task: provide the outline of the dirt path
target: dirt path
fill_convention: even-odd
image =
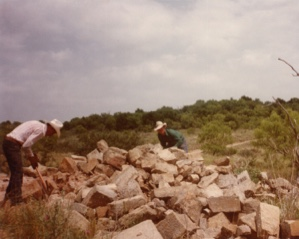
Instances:
[[[227,145],[226,147],[230,148],[233,147],[240,146],[244,145],[249,144],[254,141],[256,140],[246,140],[248,141],[244,141],[231,144]]]

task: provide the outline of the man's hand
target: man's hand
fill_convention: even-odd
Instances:
[[[38,166],[39,159],[36,154],[33,154],[35,155],[30,157],[29,155],[28,159],[30,162],[33,169],[36,169]]]

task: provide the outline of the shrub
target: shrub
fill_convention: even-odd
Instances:
[[[202,143],[202,149],[210,153],[215,154],[225,154],[230,151],[227,151],[226,145],[232,143],[232,133],[231,128],[227,127],[229,126],[224,125],[222,121],[213,121],[211,122],[206,124],[202,129],[198,139],[199,143]]]
[[[37,201],[33,200],[28,203],[23,205],[16,206],[12,208],[5,208],[0,210],[0,222],[1,220],[0,229],[8,235],[8,238],[19,238],[42,239],[88,239],[93,237],[95,235],[89,235],[85,232],[69,226],[68,217],[69,219],[68,213],[71,212],[62,208],[59,204],[55,204],[51,206],[47,206],[43,201]]]

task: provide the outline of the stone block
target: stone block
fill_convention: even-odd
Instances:
[[[267,238],[270,236],[279,236],[280,222],[280,209],[276,206],[271,205],[266,203],[260,203],[256,214],[256,221],[257,233],[258,237],[262,238]]]
[[[240,201],[237,197],[233,196],[222,196],[220,197],[210,197],[208,200],[208,205],[211,210],[213,213],[224,212],[240,212],[241,210],[241,205]]]
[[[161,234],[163,238],[172,239],[178,239],[183,237],[186,233],[190,233],[198,228],[190,219],[187,215],[183,214],[179,214],[174,212],[170,212],[163,220],[159,222],[156,226],[158,230]]]
[[[130,211],[139,207],[146,204],[147,203],[145,198],[143,196],[139,195],[133,197],[119,200],[114,201],[108,204],[108,216],[112,217],[113,218],[117,218],[121,217],[125,214],[126,214]]]
[[[105,206],[109,203],[113,201],[117,198],[116,185],[114,184],[110,184],[108,185],[98,186],[94,186],[83,200],[82,203],[87,206],[91,208],[95,208],[101,206]]]
[[[163,239],[163,238],[152,221],[150,220],[146,220],[130,228],[124,230],[117,235],[112,238],[113,239],[150,239],[148,238],[157,239]]]

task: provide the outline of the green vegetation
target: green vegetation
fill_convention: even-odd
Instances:
[[[5,208],[0,210],[0,238],[19,238],[42,239],[50,239],[54,238],[59,239],[86,239],[93,238],[95,230],[93,222],[90,224],[90,228],[85,232],[78,229],[71,225],[69,218],[71,210],[65,210],[61,205],[57,204],[50,206],[46,205],[46,202],[33,200],[25,204],[10,208]],[[1,233],[5,233],[5,235],[1,235]]]
[[[204,150],[205,158],[208,162],[221,155],[230,156],[237,170],[246,169],[250,171],[264,170],[284,168],[278,172],[290,176],[290,170],[294,169],[293,152],[297,142],[290,127],[288,118],[284,109],[288,110],[290,116],[295,122],[299,120],[299,99],[293,98],[286,102],[282,99],[272,102],[263,102],[243,96],[239,99],[198,101],[194,104],[177,109],[165,106],[155,111],[146,112],[138,108],[134,113],[120,112],[113,114],[93,114],[87,117],[75,118],[65,122],[61,138],[45,138],[34,145],[35,151],[39,153],[43,164],[50,166],[58,166],[57,157],[53,156],[53,151],[57,154],[65,154],[69,153],[81,155],[85,155],[94,149],[97,141],[104,139],[109,145],[129,150],[138,145],[149,143],[159,143],[153,130],[156,120],[167,122],[168,127],[180,130],[185,135],[190,150],[199,149]],[[0,124],[0,143],[2,143],[3,136],[17,126],[20,122],[5,121]],[[254,145],[247,144],[245,148],[237,146],[227,148],[228,144],[254,140]],[[0,148],[0,171],[8,171]],[[297,173],[297,167],[293,174]]]

